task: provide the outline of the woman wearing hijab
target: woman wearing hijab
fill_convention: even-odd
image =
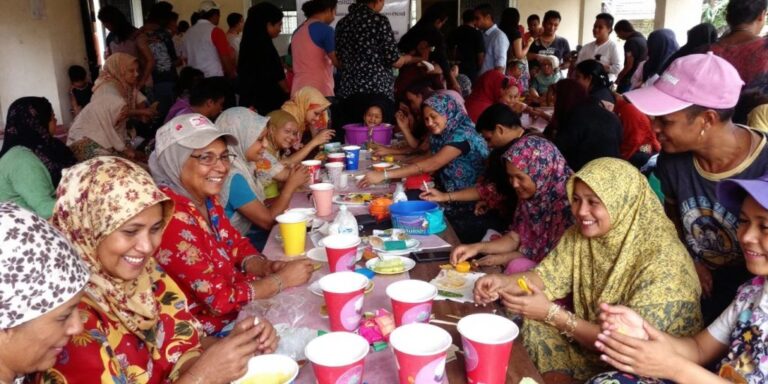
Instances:
[[[334,130],[328,129],[328,109],[331,104],[328,100],[321,92],[314,88],[310,87],[305,87],[298,90],[291,99],[285,102],[280,109],[289,113],[297,120],[299,131],[298,136],[301,140],[300,144],[306,144],[310,143],[320,145],[327,143],[334,136]]]
[[[528,135],[514,142],[505,153],[503,157],[507,174],[516,193],[518,202],[509,231],[505,236],[493,241],[464,245],[454,248],[450,261],[455,264],[481,254],[488,255],[477,261],[480,266],[494,265],[506,266],[505,273],[509,274],[527,271],[537,265],[556,245],[567,228],[571,226],[573,220],[566,192],[566,184],[572,173],[565,160],[555,146],[543,137],[532,135]]]
[[[670,66],[672,62],[678,58],[692,54],[699,53],[706,53],[710,45],[716,42],[718,38],[717,30],[711,23],[701,23],[688,30],[687,35],[687,43],[681,47],[675,53],[671,55],[657,73],[661,74]]]
[[[621,304],[635,310],[657,328],[678,336],[692,335],[701,328],[701,315],[699,303],[700,288],[693,264],[671,223],[643,175],[631,165],[621,160],[608,158],[592,161],[567,182],[567,191],[575,223],[564,234],[557,245],[533,271],[509,275],[493,274],[480,278],[475,285],[475,302],[483,304],[500,299],[507,309],[521,314],[524,318],[522,333],[526,348],[538,370],[546,376],[564,374],[582,382],[605,368],[593,346],[601,330],[598,317],[600,303]],[[563,308],[552,301],[573,296],[573,312]],[[518,279],[525,279],[532,292],[527,294],[517,283]]]
[[[59,196],[51,222],[70,239],[91,273],[84,296],[78,307],[84,330],[64,347],[62,353],[67,358],[58,360],[55,366],[43,375],[40,383],[76,383],[92,381],[155,383],[188,380],[208,381],[238,378],[250,357],[256,352],[269,353],[277,346],[274,330],[266,321],[255,326],[252,317],[239,324],[238,332],[202,353],[196,320],[188,310],[186,298],[172,278],[158,267],[153,256],[173,210],[173,204],[155,185],[148,173],[129,161],[114,157],[99,157],[67,169],[57,192]]]
[[[76,161],[72,153],[67,146],[52,135],[56,126],[56,119],[51,105],[47,99],[40,97],[25,97],[17,100],[10,106],[7,118],[3,144],[0,150],[0,201],[11,201],[24,208],[32,211],[44,218],[50,217],[55,200],[55,187],[59,183],[62,169],[74,165]]]
[[[276,6],[268,2],[262,2],[253,6],[249,9],[242,35],[238,65],[238,80],[240,84],[240,105],[256,109],[259,114],[264,115],[280,107],[288,98],[290,93],[281,59],[273,43],[273,39],[279,37],[282,26],[283,12]]]
[[[262,182],[256,178],[256,163],[260,162],[264,148],[263,144],[266,134],[267,119],[244,107],[235,107],[226,110],[216,119],[216,127],[237,139],[237,145],[228,145],[229,153],[235,155],[222,190],[219,196],[227,217],[235,228],[243,235],[249,238],[258,251],[263,249],[276,217],[288,208],[293,193],[308,180],[309,175],[305,167],[299,166],[290,174],[282,188],[282,193],[267,206],[264,202],[266,197]]]
[[[607,110],[595,99],[589,96],[583,85],[572,79],[565,79],[557,83],[556,90],[557,95],[552,119],[544,133],[551,138],[574,171],[578,171],[583,166],[592,160],[602,157],[620,157],[620,149],[622,137],[622,128],[619,120],[615,114]]]
[[[496,103],[503,103],[513,107],[518,105],[517,99],[520,93],[515,81],[497,71],[488,71],[479,77],[473,86],[473,91],[467,99],[465,105],[468,114],[472,122],[477,122],[479,117],[487,108]]]
[[[83,161],[99,155],[119,155],[131,159],[135,158],[135,153],[129,142],[129,138],[126,123],[128,119],[133,117],[147,119],[153,117],[156,111],[153,107],[143,108],[147,98],[139,92],[137,83],[139,64],[135,57],[122,53],[114,53],[105,62],[99,76],[94,85],[92,100],[76,117],[68,133],[67,144],[73,151],[78,161]]]
[[[35,372],[44,371],[55,364],[63,346],[72,337],[80,333],[83,328],[77,308],[90,274],[76,251],[65,237],[45,220],[11,202],[0,203],[0,235],[3,250],[0,254],[0,302],[2,306],[0,313],[0,382],[20,384],[33,381]]]
[[[451,192],[460,190],[474,186],[485,166],[485,161],[489,153],[488,147],[482,136],[477,132],[473,123],[457,101],[448,95],[436,94],[423,102],[423,113],[425,124],[431,135],[429,141],[430,155],[392,172],[369,171],[360,182],[360,186],[365,186],[425,173],[434,173],[438,188],[448,192],[450,203],[445,212],[455,227],[467,227],[468,232],[458,228],[456,233],[461,233],[466,242],[473,242],[469,239],[477,237],[480,230],[468,230],[478,224],[476,220],[469,220],[473,223],[460,223],[460,218],[472,218],[475,204],[453,203]]]
[[[190,311],[202,323],[205,334],[219,336],[227,334],[241,308],[252,301],[274,296],[287,288],[307,283],[313,271],[313,265],[307,260],[285,262],[268,260],[253,247],[248,239],[235,229],[227,218],[218,197],[221,192],[234,156],[227,147],[237,145],[237,139],[219,130],[203,115],[189,114],[174,118],[157,131],[155,149],[148,163],[154,178],[174,203],[174,213],[163,236],[156,260],[179,285],[191,303]]]
[[[632,78],[633,89],[642,87],[653,83],[663,72],[661,72],[668,60],[679,48],[674,32],[669,29],[659,29],[650,33],[647,40],[648,58],[644,61],[640,63]]]

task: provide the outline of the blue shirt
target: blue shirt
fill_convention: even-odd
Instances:
[[[321,22],[315,22],[317,23],[310,24],[308,28],[310,37],[313,43],[324,50],[327,53],[331,53],[335,51],[335,30],[330,26]]]
[[[253,201],[259,199],[251,189],[248,183],[242,175],[235,173],[230,184],[229,200],[224,208],[227,218],[231,218],[239,208]]]
[[[486,50],[484,61],[479,73],[480,75],[485,72],[499,67],[502,68],[506,68],[507,60],[507,53],[510,43],[505,34],[495,25],[484,31],[483,36]]]

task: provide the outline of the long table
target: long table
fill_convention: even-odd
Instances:
[[[293,315],[285,318],[269,319],[276,323],[289,322],[292,326],[328,330],[328,320],[320,316],[320,309],[323,304],[323,298],[313,294],[304,286],[288,289],[276,297],[278,301],[287,305],[300,305],[301,317],[294,311]],[[370,311],[383,308],[391,311],[391,306],[385,292],[386,287],[393,282],[410,278],[428,281],[438,275],[440,262],[434,263],[420,263],[411,271],[397,275],[376,275],[373,280],[375,288],[365,296],[364,311]],[[394,357],[391,348],[378,352],[371,351],[366,358],[364,382],[371,384],[389,384],[398,382]],[[536,370],[519,338],[514,345],[510,361],[506,383],[517,384],[524,377],[529,377],[540,383],[544,382],[540,375]],[[434,301],[433,313],[437,319],[453,322],[458,320],[445,315],[450,315],[462,317],[472,313],[487,312],[501,309],[496,307],[478,307],[468,303],[459,303],[447,301]],[[457,354],[457,359],[446,364],[446,372],[449,384],[462,384],[467,382],[462,354]],[[280,232],[276,225],[271,232],[263,253],[271,259],[291,260],[284,256],[281,244],[275,236]],[[306,192],[297,192],[292,197],[290,208],[303,208],[312,206]],[[314,375],[310,366],[305,366],[296,380],[298,384],[314,384]],[[458,238],[449,223],[448,228],[438,235],[452,246],[460,244]],[[452,335],[455,344],[461,349],[461,340],[455,326],[439,324]],[[329,273],[328,267],[325,265],[315,272],[310,283]],[[351,207],[350,211],[356,215],[366,212],[365,207]],[[306,249],[310,250],[313,246],[308,236],[306,240]],[[334,217],[339,207],[334,207],[334,212],[330,217]]]

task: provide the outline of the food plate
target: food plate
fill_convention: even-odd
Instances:
[[[322,297],[323,295],[322,288],[321,290],[319,283],[319,279],[308,286],[308,289],[314,294]],[[369,280],[369,282],[365,290],[366,294],[372,291],[375,285],[373,280]]]
[[[417,250],[421,245],[420,241],[413,238],[405,240],[406,248],[401,250],[386,250],[383,243],[374,245],[375,242],[371,243],[373,250],[378,253],[387,256],[399,256],[406,255]]]
[[[393,196],[390,194],[380,194],[368,193],[362,192],[364,193],[349,193],[334,195],[332,199],[333,203],[337,204],[350,205],[364,205],[377,198],[382,197],[387,197],[391,198]]]
[[[383,256],[384,260],[383,261],[378,258],[371,259],[366,262],[366,267],[378,274],[389,275],[401,274],[415,268],[416,262],[408,257],[398,256]],[[382,263],[392,264],[394,265],[384,267],[379,264]]]
[[[318,262],[327,263],[327,256],[325,248],[321,247],[317,247],[310,250],[306,253],[307,258]],[[362,260],[364,248],[357,248],[357,256],[355,262]]]

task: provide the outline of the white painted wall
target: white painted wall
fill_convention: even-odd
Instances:
[[[69,112],[70,106],[68,95],[69,85],[67,70],[70,65],[76,64],[87,67],[87,63],[82,26],[80,20],[79,5],[77,0],[42,0],[45,8],[43,19],[33,19],[30,0],[3,1],[3,10],[0,14],[0,57],[0,110],[5,121],[8,108],[13,101],[24,96],[43,96],[49,100],[60,123],[69,124],[72,120]]]
[[[674,31],[678,42],[681,46],[687,42],[687,31],[701,22],[702,0],[657,0],[655,23],[655,28],[668,28]]]

